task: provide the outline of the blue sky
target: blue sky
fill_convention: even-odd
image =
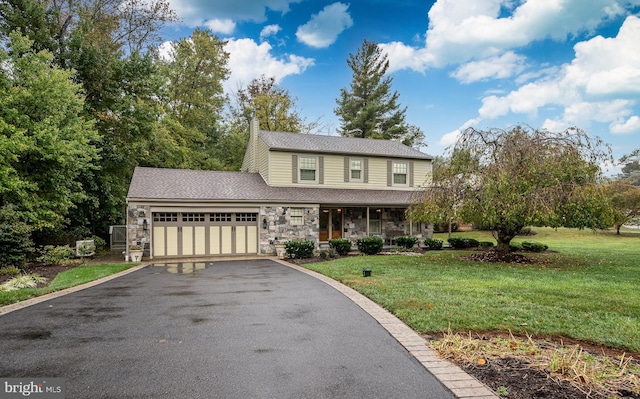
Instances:
[[[352,76],[346,62],[350,53],[355,53],[365,39],[378,42],[389,58],[394,90],[399,92],[401,105],[407,107],[407,122],[418,126],[425,132],[427,147],[421,150],[432,155],[442,155],[461,129],[471,126],[478,128],[504,128],[521,123],[554,131],[576,126],[602,138],[611,145],[616,159],[640,146],[640,0],[439,0],[435,1],[385,0],[321,1],[313,0],[168,0],[183,22],[166,30],[168,41],[188,36],[194,27],[208,28],[225,41],[232,73],[225,87],[230,93],[260,75],[272,76],[296,98],[300,113],[310,121],[318,118],[325,127],[321,133],[335,135],[340,123],[333,112],[341,88],[349,86]]]

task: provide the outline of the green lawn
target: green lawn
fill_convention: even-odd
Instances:
[[[137,265],[129,263],[127,264],[107,264],[84,266],[80,266],[70,269],[58,274],[48,286],[41,288],[23,289],[15,291],[4,292],[0,292],[0,306],[2,306],[18,302],[34,297],[39,296],[89,282],[124,270]]]
[[[469,331],[500,331],[569,337],[627,350],[640,351],[640,232],[627,231],[622,235],[565,229],[534,228],[538,235],[518,238],[514,241],[538,241],[549,245],[549,253],[529,256],[546,259],[548,263],[532,265],[494,264],[465,261],[460,258],[471,252],[447,250],[427,252],[424,256],[365,256],[344,258],[329,262],[304,265],[311,269],[327,275],[356,289],[392,312],[418,332]],[[484,240],[492,240],[489,232],[470,232],[452,234]],[[362,278],[362,271],[364,267],[372,269],[372,278]],[[447,234],[440,234],[435,236],[446,241]]]

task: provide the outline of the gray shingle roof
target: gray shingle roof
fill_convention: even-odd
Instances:
[[[261,130],[258,137],[271,149],[286,151],[319,152],[341,154],[408,158],[417,159],[427,159],[431,160],[432,156],[426,154],[395,141],[320,135],[267,131]]]
[[[149,200],[235,202],[290,202],[347,205],[408,205],[418,193],[414,191],[341,189],[313,187],[272,187],[267,185],[259,174],[255,173],[212,171],[201,171],[172,169],[137,167],[134,172],[127,197],[128,200]]]

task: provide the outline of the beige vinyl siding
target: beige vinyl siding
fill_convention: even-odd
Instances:
[[[345,182],[345,155],[321,154],[308,154],[319,157],[323,155],[323,184],[315,183],[292,183],[292,177],[293,173],[292,156],[297,154],[290,152],[270,151],[269,184],[273,186],[300,186],[300,185],[337,188],[346,188],[412,190],[416,187],[425,185],[425,181],[429,182],[431,174],[431,161],[415,159],[405,161],[413,163],[413,187],[387,186],[387,162],[391,158],[357,156],[361,159],[367,159],[368,182]],[[429,175],[429,180],[425,177]]]
[[[275,186],[292,186],[292,152],[287,152],[269,151],[269,179],[268,184]]]
[[[269,174],[269,151],[267,146],[262,140],[258,140],[257,145],[257,168],[260,174],[265,181],[269,184],[270,175]]]
[[[424,187],[430,184],[432,180],[432,165],[431,161],[423,161],[416,160],[414,163],[414,187]]]

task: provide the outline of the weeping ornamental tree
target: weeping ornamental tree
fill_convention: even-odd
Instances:
[[[451,150],[450,163],[434,175],[432,187],[425,191],[425,195],[408,210],[409,216],[416,221],[433,222],[442,222],[454,216],[460,220],[491,231],[497,242],[496,250],[503,254],[508,253],[511,240],[526,226],[539,226],[585,228],[603,228],[611,224],[611,210],[601,180],[600,162],[611,159],[610,150],[600,139],[590,137],[583,130],[572,128],[559,133],[533,129],[526,126],[517,126],[509,130],[493,129],[485,131],[468,128],[461,135]]]

